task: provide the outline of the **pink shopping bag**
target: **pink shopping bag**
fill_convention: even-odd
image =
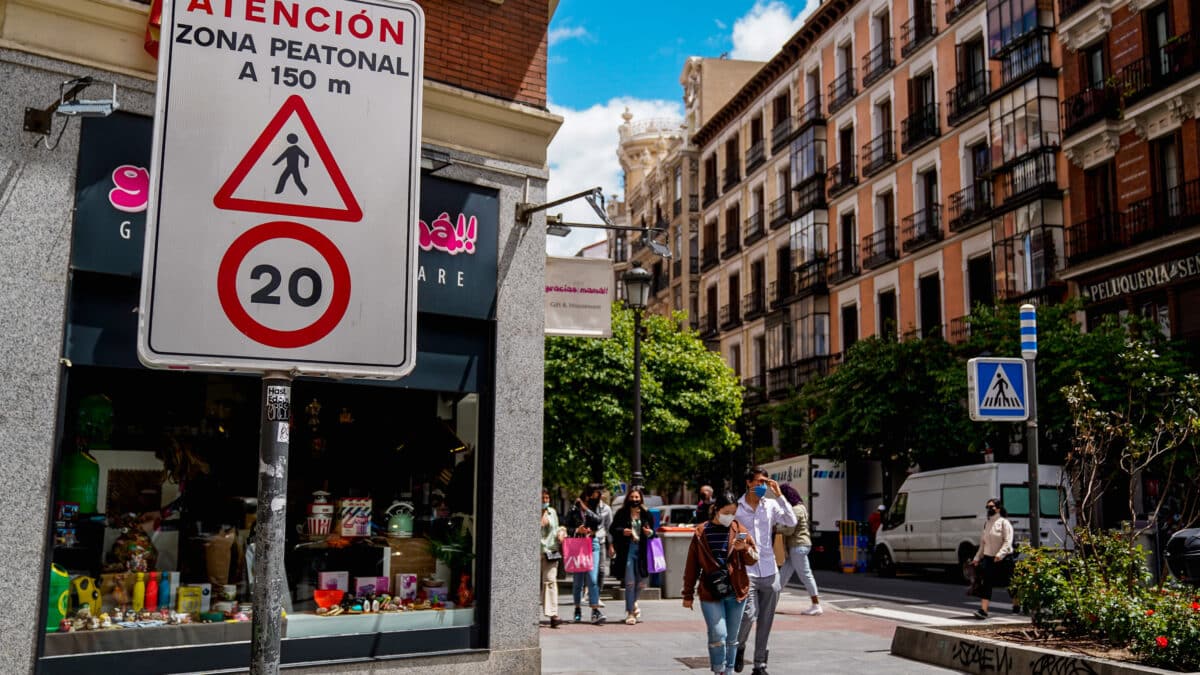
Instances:
[[[593,568],[594,563],[593,552],[593,539],[584,537],[568,538],[563,541],[564,570],[568,573],[581,573],[590,572]]]

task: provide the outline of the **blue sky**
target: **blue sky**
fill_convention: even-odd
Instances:
[[[561,0],[549,30],[548,96],[551,111],[564,117],[564,123],[549,149],[550,199],[600,185],[607,194],[619,194],[620,167],[616,157],[617,131],[623,110],[628,107],[636,120],[654,117],[682,117],[682,91],[678,79],[688,56],[717,57],[727,52],[731,58],[767,61],[799,27],[817,0],[649,0],[631,1]],[[552,255],[572,255],[582,246],[604,236],[601,231],[576,229],[568,238],[549,237],[547,248]],[[561,209],[567,221],[597,222],[583,202]]]

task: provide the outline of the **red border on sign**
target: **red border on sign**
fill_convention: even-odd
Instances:
[[[214,205],[219,209],[281,215],[294,217],[353,222],[362,220],[363,212],[302,97],[298,95],[292,95],[287,99],[213,198]],[[341,208],[321,207],[272,201],[237,198],[232,196],[251,169],[256,164],[292,114],[298,116],[317,154],[324,164],[345,207]]]
[[[217,278],[217,290],[221,306],[229,319],[238,330],[251,339],[265,346],[288,349],[306,346],[322,339],[336,328],[348,308],[351,292],[351,280],[348,266],[342,254],[331,240],[313,228],[291,221],[273,221],[256,226],[239,236],[230,246],[220,262]],[[307,244],[319,252],[330,268],[333,276],[333,294],[329,305],[321,316],[307,327],[290,331],[272,329],[255,320],[245,309],[236,291],[237,270],[251,249],[271,239],[294,239]]]

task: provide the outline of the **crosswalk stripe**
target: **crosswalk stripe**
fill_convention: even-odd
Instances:
[[[843,608],[843,610],[907,623],[913,623],[932,626],[945,626],[976,622],[969,614],[963,613],[956,619],[947,618],[880,607],[862,607],[860,608]],[[989,620],[989,623],[1022,623],[1019,619],[1004,617],[996,617]]]

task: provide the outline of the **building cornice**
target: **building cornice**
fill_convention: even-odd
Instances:
[[[719,110],[692,136],[696,146],[703,146],[716,137],[731,123],[735,121],[757,98],[774,86],[778,79],[790,71],[813,45],[829,30],[856,4],[858,0],[828,0],[821,4],[772,59],[766,64]]]

